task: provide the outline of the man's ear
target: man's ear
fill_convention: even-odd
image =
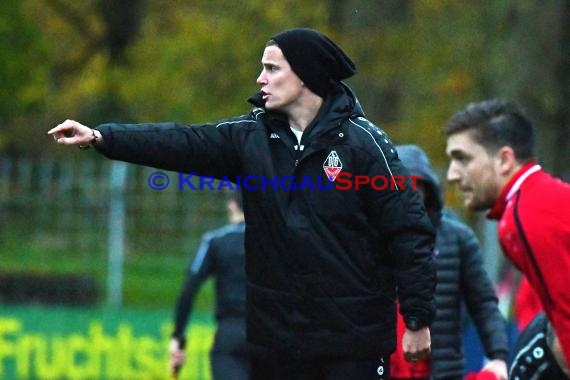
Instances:
[[[503,176],[509,176],[514,173],[517,169],[519,165],[518,164],[515,154],[512,148],[508,146],[502,146],[497,152],[495,156],[497,160],[498,173]]]

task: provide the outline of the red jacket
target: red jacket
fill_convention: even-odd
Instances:
[[[518,327],[519,331],[524,330],[527,326],[543,309],[536,291],[532,287],[527,279],[523,276],[517,289],[514,302],[514,317]]]
[[[499,240],[505,254],[528,279],[540,299],[541,303],[559,338],[566,359],[570,364],[570,190],[570,185],[544,172],[538,164],[532,162],[523,166],[506,185],[497,201],[488,214],[488,218],[499,220],[498,230]]]
[[[395,379],[422,379],[429,378],[431,372],[430,367],[430,363],[428,359],[415,362],[409,362],[404,359],[404,354],[402,344],[402,339],[406,329],[406,326],[403,318],[399,311],[399,306],[398,304],[397,323],[397,345],[396,350],[391,354],[390,361],[390,378]]]

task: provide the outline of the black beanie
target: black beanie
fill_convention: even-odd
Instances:
[[[293,70],[309,89],[321,97],[325,98],[329,91],[331,80],[338,82],[350,77],[356,72],[355,66],[351,59],[343,52],[339,46],[323,34],[315,30],[307,28],[298,28],[285,31],[274,36],[272,40],[276,42]]]

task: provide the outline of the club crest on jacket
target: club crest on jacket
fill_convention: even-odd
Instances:
[[[341,172],[342,168],[342,163],[336,151],[332,150],[327,157],[323,165],[323,168],[329,180],[333,183],[337,176]]]

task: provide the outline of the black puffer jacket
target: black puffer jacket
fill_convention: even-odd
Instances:
[[[462,339],[463,316],[462,311],[465,304],[480,336],[487,358],[507,360],[508,352],[508,344],[506,332],[506,322],[498,308],[498,301],[493,285],[484,267],[478,242],[473,231],[448,210],[443,209],[443,201],[442,192],[437,175],[433,170],[424,152],[415,145],[404,145],[396,147],[400,158],[413,175],[421,176],[427,190],[426,199],[426,207],[433,221],[437,226],[436,253],[437,281],[436,292],[436,317],[432,325],[432,376],[435,380],[450,377],[462,378],[465,367]]]
[[[171,123],[128,125],[110,124],[99,126],[105,142],[102,152],[110,158],[182,172],[208,175],[242,184],[246,222],[246,251],[248,340],[255,344],[307,358],[318,356],[343,356],[347,358],[376,358],[395,349],[395,302],[397,288],[406,322],[416,321],[419,326],[429,325],[434,315],[435,270],[432,257],[435,231],[416,192],[412,191],[410,180],[393,190],[376,190],[369,185],[344,191],[337,188],[339,178],[329,188],[326,173],[345,172],[345,181],[358,175],[390,177],[404,172],[387,135],[365,119],[355,97],[347,87],[340,86],[325,101],[313,123],[306,129],[299,145],[284,116],[257,107],[249,114],[208,124],[188,126]]]

